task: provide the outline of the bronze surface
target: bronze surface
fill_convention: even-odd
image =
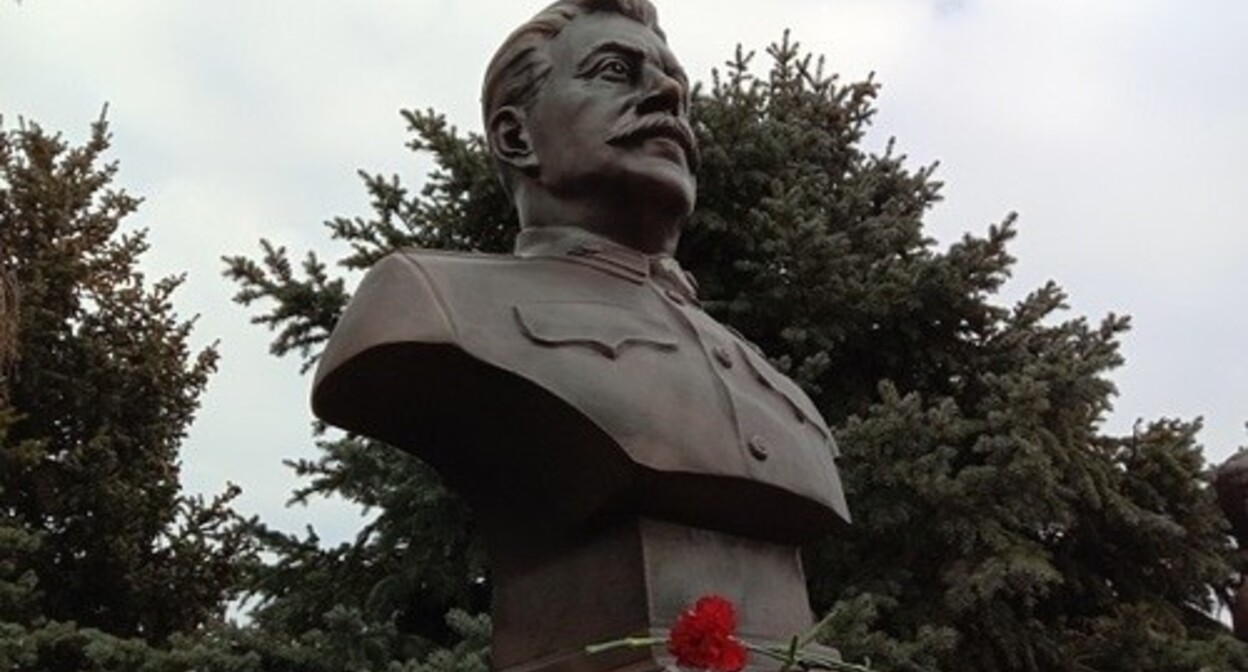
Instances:
[[[405,249],[382,260],[365,277],[324,351],[314,382],[313,411],[331,424],[388,442],[429,462],[468,498],[482,522],[493,567],[494,662],[499,669],[552,672],[658,668],[671,662],[661,648],[587,657],[579,653],[585,644],[630,634],[662,632],[696,598],[714,592],[738,603],[743,636],[782,640],[811,624],[797,547],[850,521],[828,427],[808,397],[741,336],[702,311],[694,280],[672,258],[682,223],[695,206],[697,151],[688,121],[688,83],[646,3],[558,2],[540,15],[541,32],[527,24],[512,34],[490,66],[484,98],[487,140],[503,179],[514,198],[522,228],[514,256]],[[537,82],[523,79],[545,68]]]

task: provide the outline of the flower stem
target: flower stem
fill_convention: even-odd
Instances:
[[[831,611],[803,635],[799,643],[799,647],[804,647],[814,641],[825,627],[832,621],[836,614],[836,611]]]
[[[789,647],[782,648],[773,646],[764,646],[742,641],[748,650],[781,663],[783,671],[796,666],[803,670],[818,669],[831,670],[835,672],[874,672],[871,668],[861,665],[851,663],[829,656],[812,653],[808,651],[799,651],[794,655]]]
[[[662,637],[652,637],[628,637],[595,644],[587,645],[584,650],[586,654],[591,655],[618,648],[637,648],[657,645],[667,641]]]

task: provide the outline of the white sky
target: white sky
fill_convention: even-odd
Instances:
[[[1069,291],[1073,315],[1131,314],[1135,328],[1123,342],[1128,364],[1114,376],[1122,391],[1107,429],[1126,433],[1136,418],[1204,416],[1207,458],[1218,462],[1244,443],[1248,410],[1248,263],[1248,3],[1232,0],[1048,0],[1044,2],[956,0],[658,0],[671,45],[693,78],[705,81],[739,43],[760,50],[786,29],[848,80],[875,71],[884,86],[870,148],[880,149],[891,134],[916,167],[940,158],[946,199],[929,217],[929,233],[947,244],[967,232],[980,233],[1012,209],[1020,213],[1016,274],[1005,295],[1012,300],[1052,278]],[[122,185],[147,201],[129,224],[151,228],[150,275],[188,272],[176,305],[184,316],[199,314],[197,342],[220,340],[222,360],[182,454],[188,490],[217,492],[228,479],[244,486],[240,509],[291,530],[312,522],[329,540],[351,535],[361,522],[355,511],[330,503],[288,510],[282,506],[296,482],[280,460],[315,454],[309,437],[308,384],[295,362],[267,355],[268,333],[247,323],[250,313],[229,301],[235,288],[221,277],[221,255],[256,252],[259,238],[337,258],[321,221],[370,212],[355,169],[401,174],[414,187],[428,166],[402,147],[406,137],[398,109],[434,107],[463,129],[478,129],[477,92],[486,61],[508,31],[546,4],[542,1],[375,0],[346,2],[0,0],[0,111],[8,128],[23,116],[80,142],[107,101]]]

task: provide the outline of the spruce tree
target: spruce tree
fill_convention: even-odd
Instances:
[[[1248,653],[1212,615],[1212,590],[1231,574],[1225,523],[1212,498],[1196,436],[1200,424],[1167,418],[1139,425],[1130,437],[1109,436],[1100,429],[1116,390],[1107,375],[1123,362],[1118,347],[1129,320],[1112,314],[1097,322],[1066,315],[1065,296],[1056,284],[1046,284],[1012,307],[995,300],[1014,263],[1007,250],[1016,228],[1013,215],[942,250],[923,232],[923,217],[941,198],[934,165],[912,169],[891,141],[877,154],[863,148],[879,88],[873,80],[843,83],[786,37],[768,49],[769,69],[756,77],[743,50],[694,97],[693,114],[703,158],[697,210],[685,231],[678,257],[698,277],[706,309],[756,343],[809,392],[837,433],[854,522],[852,530],[808,549],[806,566],[815,608],[830,617],[822,637],[854,660],[870,659],[878,670],[1194,670],[1248,667]],[[381,513],[353,542],[327,551],[310,540],[268,533],[279,562],[267,570],[257,620],[290,641],[349,612],[359,632],[392,633],[353,661],[479,669],[482,658],[437,616],[449,610],[452,624],[483,608],[488,569],[474,543],[469,511],[413,458],[366,440],[322,436],[320,459],[296,465],[309,480],[304,493],[338,494]],[[497,252],[507,250],[517,227],[479,135],[462,135],[434,111],[405,112],[413,151],[431,153],[438,166],[418,191],[409,191],[396,177],[361,173],[375,210],[368,217],[334,218],[327,225],[344,246],[340,267],[361,270],[391,251],[409,245]],[[273,348],[311,366],[348,298],[343,282],[312,254],[296,273],[285,251],[266,242],[262,259],[229,258],[227,274],[239,283],[241,303],[268,302],[256,320],[278,331]]]
[[[122,220],[136,209],[140,200],[111,186],[118,165],[104,161],[110,138],[102,116],[83,145],[76,146],[28,121],[0,131],[0,419],[0,667],[7,669],[135,669],[133,663],[221,618],[244,570],[251,542],[228,503],[237,493],[233,487],[212,500],[180,494],[178,451],[217,356],[212,346],[195,353],[188,342],[193,321],[178,318],[169,300],[181,281],[177,276],[149,282],[137,266],[147,246],[144,231],[123,231]]]

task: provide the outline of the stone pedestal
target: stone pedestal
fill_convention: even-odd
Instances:
[[[615,650],[587,657],[583,652],[585,645],[631,636],[664,635],[679,614],[704,595],[717,594],[738,605],[739,635],[756,642],[783,642],[811,627],[812,617],[797,548],[646,518],[630,518],[599,527],[595,532],[554,539],[534,539],[514,528],[489,532],[495,589],[492,610],[494,629],[493,656],[495,668],[503,672],[603,672],[607,670],[644,671],[662,669],[673,662],[663,647]]]

